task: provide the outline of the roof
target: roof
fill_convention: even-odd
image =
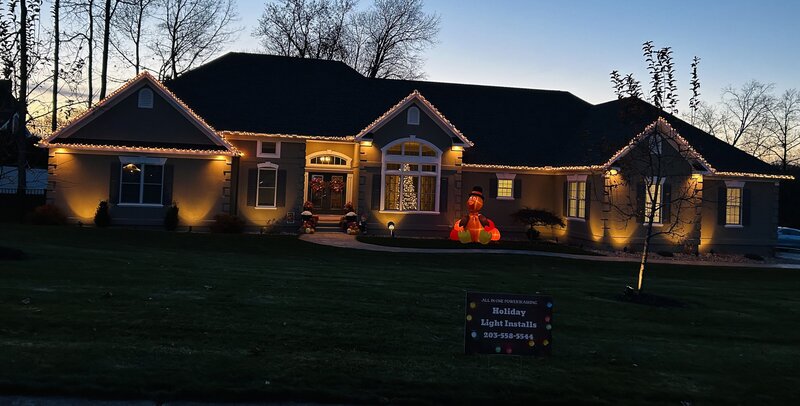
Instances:
[[[234,155],[242,154],[220,134],[195,113],[182,101],[147,72],[143,71],[83,113],[39,142],[41,147],[66,147],[74,149],[127,152],[160,152],[180,154],[207,155],[211,154]],[[143,85],[148,85],[153,90],[196,128],[207,137],[211,144],[195,144],[175,143],[170,140],[144,142],[131,140],[108,139],[102,140],[73,137],[79,130],[104,113],[139,90]]]
[[[335,137],[354,137],[414,91],[418,92],[475,145],[464,152],[464,163],[546,167],[602,165],[635,136],[662,117],[702,155],[718,171],[758,173],[777,173],[773,167],[660,110],[641,100],[631,98],[593,105],[568,92],[432,82],[366,78],[341,62],[243,53],[229,53],[166,83],[167,87],[217,130],[271,134],[290,134]]]

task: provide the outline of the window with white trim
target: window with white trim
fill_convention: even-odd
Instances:
[[[332,155],[321,155],[310,158],[309,162],[310,164],[321,165],[346,166],[348,163],[346,159],[338,156]]]
[[[497,188],[497,198],[513,198],[513,179],[498,179]]]
[[[568,208],[567,213],[568,217],[586,219],[586,181],[567,181],[567,196],[568,200],[567,207]]]
[[[440,173],[440,152],[434,147],[423,141],[413,140],[411,141],[399,141],[384,148],[383,159],[383,193],[382,210],[405,212],[438,212],[437,201]]]
[[[262,166],[260,165],[258,169],[258,176],[256,194],[256,207],[276,207],[277,183],[277,166]]]
[[[163,196],[163,181],[164,169],[163,164],[139,163],[134,163],[130,162],[121,164],[120,187],[119,204],[126,204],[153,205],[161,205]]]
[[[142,88],[138,93],[138,108],[142,108],[153,109],[153,100],[154,96],[152,90],[148,88]]]
[[[420,111],[417,107],[413,106],[407,110],[407,124],[412,125],[419,125],[420,117]]]
[[[645,194],[645,206],[644,208],[645,222],[648,222],[652,212],[653,215],[653,224],[662,224],[662,202],[664,186],[664,179],[662,179],[660,183],[656,183],[654,179],[647,187]],[[655,203],[654,205],[653,199],[655,199]],[[655,211],[653,212],[654,207],[655,207]]]
[[[728,187],[726,190],[726,206],[725,225],[742,225],[742,195],[743,189],[740,187]]]
[[[279,141],[263,141],[259,140],[257,143],[257,157],[272,158],[280,158],[281,142]]]

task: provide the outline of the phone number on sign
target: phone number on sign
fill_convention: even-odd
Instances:
[[[498,339],[503,339],[526,340],[534,340],[534,334],[514,333],[509,333],[487,332],[483,332],[483,338]]]

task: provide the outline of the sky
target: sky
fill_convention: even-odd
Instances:
[[[729,85],[737,87],[752,79],[775,84],[776,93],[791,88],[800,88],[800,0],[715,1],[710,0],[630,1],[550,0],[546,1],[476,0],[425,0],[425,10],[441,15],[441,29],[437,45],[425,53],[427,80],[434,81],[544,89],[564,90],[592,103],[601,103],[614,98],[608,74],[615,69],[624,74],[633,73],[647,91],[646,67],[641,50],[642,43],[651,39],[657,48],[672,46],[678,83],[679,107],[684,111],[688,108],[690,64],[694,55],[701,58],[699,71],[701,99],[711,103],[718,102],[723,88]],[[229,46],[230,51],[255,51],[259,49],[258,40],[251,35],[263,10],[264,2],[257,0],[239,0],[240,24],[243,28],[237,41]],[[361,7],[367,6],[370,0],[361,0]]]

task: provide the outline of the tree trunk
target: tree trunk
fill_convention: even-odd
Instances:
[[[57,120],[58,102],[57,98],[58,94],[59,64],[59,53],[60,43],[59,24],[60,0],[54,0],[53,8],[54,28],[54,59],[52,99],[52,108],[51,131],[55,131],[57,127]]]
[[[88,16],[89,28],[88,39],[88,107],[90,108],[93,103],[93,49],[94,33],[93,4],[94,0],[89,0],[88,5]]]
[[[101,65],[101,83],[99,99],[101,100],[105,98],[107,87],[108,63],[111,17],[111,0],[106,0],[105,3],[104,26],[103,39],[102,60]]]
[[[19,92],[17,106],[16,132],[15,137],[17,142],[18,152],[17,166],[18,174],[17,195],[22,199],[26,192],[27,148],[26,130],[27,108],[28,55],[28,43],[27,32],[28,16],[26,0],[20,0],[20,25],[19,30],[20,52],[20,77]]]
[[[652,224],[647,231],[647,235],[644,242],[640,263],[637,285],[637,292],[641,291],[643,283],[643,276],[647,263],[649,255],[649,246],[652,230]]]

